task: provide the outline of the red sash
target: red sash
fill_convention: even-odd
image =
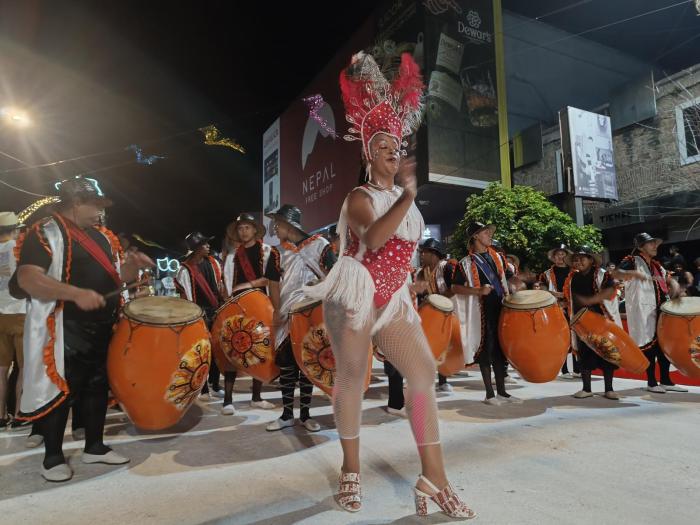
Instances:
[[[82,230],[78,228],[75,224],[64,218],[64,222],[69,231],[70,236],[104,269],[113,280],[118,287],[121,287],[122,283],[121,279],[116,269],[112,260],[98,244]]]
[[[241,244],[238,248],[236,252],[236,257],[238,260],[242,270],[247,282],[252,282],[258,278],[248,257],[245,246]],[[262,250],[261,242],[258,241],[257,246]]]
[[[206,298],[213,308],[218,308],[219,304],[219,301],[206,280],[206,279],[197,266],[187,263],[182,264],[187,267],[197,286],[203,291]]]

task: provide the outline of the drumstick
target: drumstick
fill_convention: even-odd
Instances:
[[[124,283],[122,287],[113,291],[103,295],[106,301],[107,300],[122,293],[122,292],[127,291],[139,286],[143,282],[139,279],[126,283]]]

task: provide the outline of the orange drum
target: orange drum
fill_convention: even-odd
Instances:
[[[293,305],[290,311],[290,337],[295,358],[300,368],[312,383],[328,394],[332,395],[336,370],[335,360],[324,322],[321,301],[305,300]],[[370,380],[372,364],[372,352],[368,350],[368,359],[367,374],[365,380],[364,391],[368,388]]]
[[[577,313],[571,320],[571,326],[581,340],[602,358],[611,363],[620,367],[633,374],[640,374],[646,371],[649,362],[629,334],[616,324],[601,315],[584,308]]]
[[[451,300],[443,296],[436,294],[430,294],[425,300],[418,310],[423,330],[425,334],[436,362],[439,365],[445,362],[447,352],[451,347],[451,341],[453,337],[453,320],[455,317],[453,313],[454,306]]]
[[[657,329],[658,338],[661,349],[675,367],[686,376],[694,378],[700,378],[700,297],[683,297],[662,304]]]
[[[542,383],[554,380],[560,371],[567,356],[571,341],[570,328],[565,316],[556,299],[551,293],[541,290],[523,290],[509,296],[504,299],[499,321],[498,335],[501,347],[507,359],[526,381],[537,383]]]
[[[235,369],[245,372],[254,378],[266,383],[279,376],[279,369],[275,364],[274,341],[272,331],[273,308],[269,298],[261,290],[251,289],[234,296],[218,309],[212,328],[212,344],[215,348],[215,354],[221,353]]]
[[[207,378],[211,361],[210,340],[201,308],[194,303],[175,297],[156,296],[136,299],[126,304],[109,347],[107,366],[110,388],[136,427],[148,430],[159,430],[167,428],[177,423],[197,397]]]
[[[454,312],[451,316],[451,335],[447,351],[442,355],[444,356],[442,362],[438,362],[438,372],[444,376],[449,376],[454,374],[465,367],[462,341],[461,336],[460,321]]]

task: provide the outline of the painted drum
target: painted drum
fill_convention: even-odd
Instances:
[[[609,362],[618,366],[633,374],[638,374],[644,372],[650,363],[628,333],[618,325],[601,315],[584,308],[577,313],[571,320],[571,326],[581,340],[602,358]]]
[[[251,289],[234,296],[217,310],[211,332],[215,355],[222,356],[233,367],[267,384],[279,375],[279,369],[275,363],[274,341],[272,328],[273,318],[273,308],[269,298],[261,290]]]
[[[535,383],[542,383],[555,380],[563,365],[571,343],[570,328],[564,313],[551,293],[541,290],[524,290],[508,296],[504,299],[499,322],[498,332],[500,344],[506,358],[525,380]]]
[[[675,367],[686,376],[694,378],[700,378],[700,297],[681,297],[681,298],[665,302],[661,307],[661,311],[658,322],[657,333],[659,344],[661,349]]]
[[[211,361],[211,348],[210,339],[201,308],[194,303],[175,297],[156,296],[136,299],[126,304],[109,347],[107,365],[110,389],[134,424],[143,430],[161,430],[176,424],[184,415],[197,397],[207,378]]]
[[[456,318],[453,314],[454,306],[451,300],[443,296],[435,294],[430,294],[425,300],[418,310],[423,330],[425,334],[438,367],[445,362],[446,356],[451,347],[451,341],[453,337],[453,323]]]
[[[331,395],[335,381],[336,368],[334,355],[324,321],[321,301],[305,300],[293,305],[290,311],[290,338],[295,359],[299,367],[314,385]],[[370,381],[372,364],[372,353],[368,347],[368,363],[364,386],[364,390],[367,390]]]

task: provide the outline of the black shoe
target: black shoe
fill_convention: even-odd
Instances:
[[[16,419],[14,419],[10,424],[10,430],[19,430],[23,429],[27,427],[31,427],[32,423],[29,421],[20,421]]]

